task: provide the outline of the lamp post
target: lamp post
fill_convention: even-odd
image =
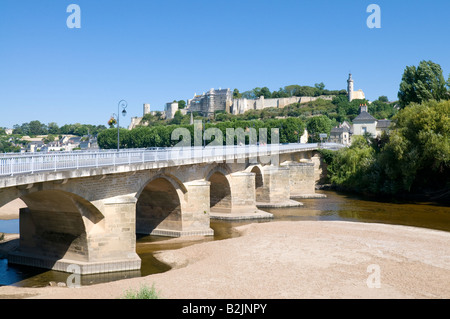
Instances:
[[[206,124],[211,122],[210,121],[209,119],[207,120],[205,120],[204,124],[202,120],[203,134],[203,148],[207,147],[206,146],[206,138],[205,134],[206,130]]]
[[[122,115],[125,117],[127,113],[126,109],[128,105],[127,106],[127,102],[125,100],[121,100],[118,104],[117,123],[117,151],[121,150],[120,149],[120,111],[121,106],[122,108]]]

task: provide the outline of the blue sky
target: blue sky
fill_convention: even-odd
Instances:
[[[61,126],[69,123],[106,124],[111,115],[117,112],[117,104],[122,98],[128,101],[128,115],[120,121],[128,126],[131,116],[141,116],[143,103],[150,103],[152,110],[162,110],[165,103],[173,100],[188,99],[211,88],[238,88],[241,92],[266,85],[273,91],[291,84],[308,85],[324,82],[327,89],[345,89],[349,70],[353,75],[356,89],[363,89],[368,99],[373,100],[382,95],[387,95],[390,100],[395,100],[403,71],[407,65],[417,65],[422,60],[431,60],[441,65],[446,79],[450,72],[450,25],[448,18],[450,1],[362,0],[277,0],[204,1],[150,0],[0,0],[0,128],[35,120],[45,123],[54,122]],[[373,2],[381,7],[381,29],[369,29],[366,24],[367,16],[366,8]],[[66,24],[68,4],[79,4],[81,11],[81,29],[69,29]]]

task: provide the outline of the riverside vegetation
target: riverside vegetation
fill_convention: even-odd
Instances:
[[[336,188],[379,196],[424,195],[428,199],[450,202],[450,80],[445,83],[440,66],[430,61],[422,61],[418,67],[407,67],[403,76],[398,97],[402,108],[393,118],[393,123],[389,134],[385,134],[378,138],[372,138],[368,136],[353,136],[352,146],[337,152],[322,151],[323,158],[328,165],[328,174],[329,180]]]
[[[139,290],[136,290],[130,289],[125,292],[122,298],[123,299],[161,299],[160,296],[160,292],[156,290],[154,283],[150,288],[146,285],[142,285]]]

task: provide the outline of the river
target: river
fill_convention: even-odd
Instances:
[[[431,203],[404,201],[382,201],[370,200],[362,197],[330,191],[317,191],[328,196],[322,199],[306,199],[300,201],[304,204],[302,207],[288,208],[263,209],[274,214],[274,219],[259,222],[315,220],[328,220],[351,221],[381,223],[421,227],[446,231],[450,232],[450,207]],[[86,275],[81,277],[81,285],[87,285],[134,277],[145,276],[166,271],[171,268],[152,257],[154,252],[163,250],[176,249],[199,242],[225,239],[238,236],[233,227],[250,223],[254,223],[259,221],[243,221],[239,222],[217,221],[212,220],[211,225],[216,235],[195,241],[187,240],[171,240],[165,237],[151,236],[138,237],[136,248],[138,254],[142,260],[141,270],[128,272],[122,272],[94,275]],[[24,287],[45,287],[52,281],[65,283],[69,274],[55,271],[51,271],[16,265],[9,265],[6,259],[0,259],[0,285],[10,285]],[[17,233],[19,228],[17,220],[8,221],[0,220],[0,233]]]

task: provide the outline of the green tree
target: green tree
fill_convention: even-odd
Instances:
[[[322,81],[321,83],[317,83],[314,85],[315,91],[314,96],[319,96],[323,94],[325,87],[325,85]]]
[[[316,92],[316,88],[315,88],[308,86],[299,86],[301,87],[297,88],[294,94],[296,96],[315,96]]]
[[[272,97],[272,95],[269,89],[270,88],[265,87],[261,88],[258,87],[253,90],[253,92],[255,97],[257,98],[261,96],[264,96],[265,99],[268,99]]]
[[[233,91],[233,98],[235,99],[239,99],[243,96],[242,95],[236,87]]]
[[[174,115],[174,117],[171,121],[171,124],[181,124],[182,118],[183,120],[183,115],[182,115],[180,110],[177,110]]]
[[[387,96],[380,96],[378,99],[378,101],[385,103],[388,103],[389,101]]]
[[[302,120],[298,118],[294,117],[290,117],[282,121],[282,129],[280,133],[281,134],[280,139],[282,143],[297,143],[299,139],[299,137],[303,134],[305,127],[305,126]]]
[[[371,115],[378,119],[390,119],[397,113],[397,109],[394,106],[396,105],[393,103],[387,103],[387,97],[385,97],[381,96],[378,100],[373,101],[369,106],[368,108]]]
[[[285,89],[281,88],[277,91],[273,91],[271,95],[273,99],[274,98],[283,98],[288,97],[290,96],[288,92]]]
[[[180,100],[179,99],[178,104],[179,109],[184,109],[186,106],[186,101],[184,100]]]
[[[6,139],[0,138],[0,153],[21,152],[20,151],[20,146],[15,145]]]
[[[254,90],[248,90],[250,91],[246,91],[241,94],[242,99],[243,98],[250,99],[255,99],[256,97]]]
[[[46,125],[37,120],[29,122],[29,134],[32,135],[42,135],[47,134],[48,130]]]
[[[47,144],[54,141],[55,140],[57,136],[53,135],[54,134],[50,134],[45,138],[43,139],[43,143],[46,144]]]
[[[408,108],[403,109],[394,117],[395,123],[395,129],[390,135],[389,141],[382,150],[381,159],[386,177],[395,183],[395,189],[406,191],[413,189],[444,187],[449,183],[450,169],[450,101],[431,101],[420,104],[410,104]]]
[[[58,135],[59,133],[59,126],[54,122],[50,122],[52,123],[48,123],[48,134]]]
[[[328,170],[331,174],[331,182],[347,189],[357,190],[368,185],[366,176],[371,167],[374,160],[374,150],[363,136],[354,136],[352,144],[349,148],[345,148],[340,150],[333,156],[331,164],[328,166]]]
[[[289,96],[293,96],[297,94],[296,93],[300,90],[300,86],[298,85],[287,85],[289,86],[285,86],[284,91],[286,91]]]
[[[316,142],[320,141],[320,134],[323,133],[329,135],[332,127],[333,123],[331,119],[324,115],[319,115],[321,116],[315,116],[310,118],[307,122],[306,126],[312,142]]]
[[[105,149],[116,149],[117,147],[117,131],[116,127],[111,129],[107,129],[100,132],[97,137],[97,141],[100,148]],[[120,148],[124,148],[128,147],[126,143],[130,140],[129,139],[128,135],[130,131],[129,130],[120,128]]]
[[[399,102],[400,106],[403,108],[412,103],[421,103],[432,99],[439,101],[443,99],[448,99],[449,97],[446,86],[447,84],[443,76],[442,70],[440,65],[432,62],[433,61],[421,61],[418,67],[414,66],[407,66],[402,77],[398,94]]]

